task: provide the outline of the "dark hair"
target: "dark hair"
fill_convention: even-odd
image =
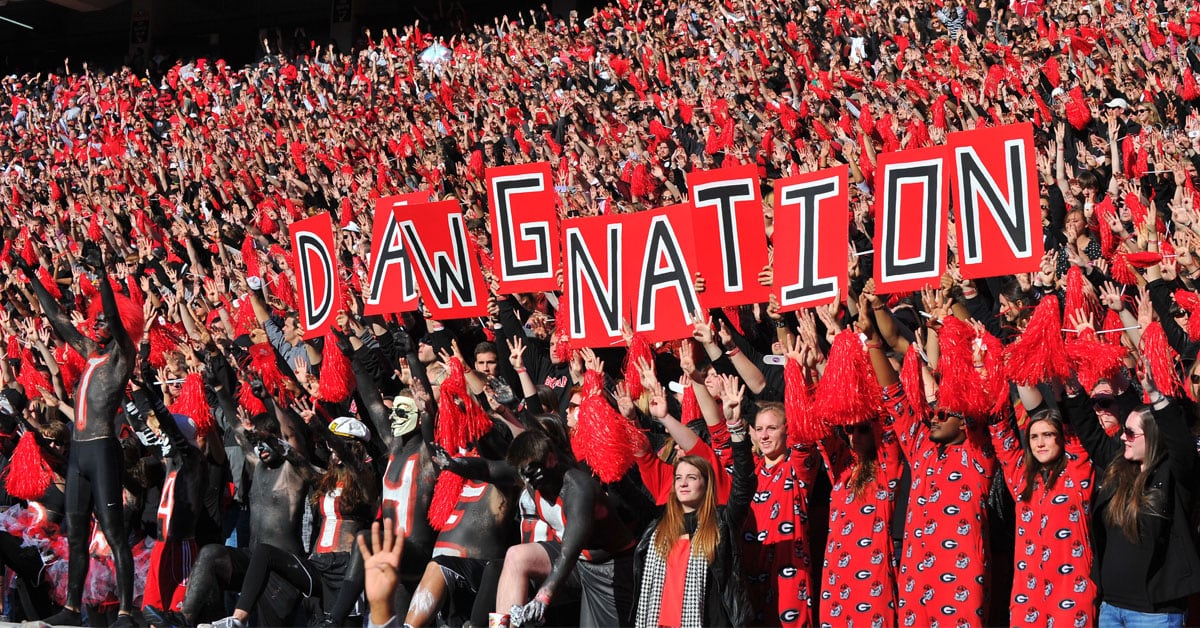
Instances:
[[[1061,444],[1065,441],[1064,434],[1064,422],[1061,413],[1055,409],[1045,409],[1035,413],[1030,417],[1025,430],[1025,437],[1023,445],[1024,453],[1024,467],[1023,471],[1024,483],[1022,490],[1019,496],[1019,501],[1029,501],[1032,497],[1034,484],[1040,475],[1046,490],[1051,489],[1066,468],[1067,458],[1064,454],[1049,463],[1041,463],[1034,457],[1030,440],[1030,433],[1034,425],[1040,422],[1049,423],[1057,432]]]
[[[1103,514],[1104,523],[1121,531],[1128,540],[1137,544],[1139,537],[1139,516],[1144,513],[1165,516],[1166,506],[1162,501],[1165,497],[1159,489],[1148,489],[1148,482],[1157,465],[1168,455],[1150,405],[1141,405],[1130,411],[1130,416],[1137,414],[1141,416],[1143,436],[1145,440],[1146,453],[1145,460],[1140,463],[1121,458],[1114,460],[1105,472],[1103,483],[1113,487],[1113,498]]]
[[[331,465],[315,485],[310,499],[313,504],[318,504],[325,495],[340,488],[341,507],[348,512],[370,505],[376,500],[380,485],[372,466],[366,462],[368,455],[365,447],[359,440],[343,439],[348,450],[346,458],[341,466]],[[330,438],[340,438],[335,435]]]
[[[555,448],[551,439],[545,432],[538,430],[528,430],[516,436],[510,446],[507,455],[507,462],[513,467],[519,469],[534,461],[543,462],[547,460],[550,454],[555,452]]]
[[[477,359],[480,354],[487,353],[491,353],[499,356],[496,345],[494,343],[487,341],[482,341],[475,346],[473,353],[473,357]]]

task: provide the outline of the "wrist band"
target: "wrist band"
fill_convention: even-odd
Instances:
[[[524,373],[528,371],[525,367],[521,367],[519,368],[514,368],[515,372],[520,373]]]
[[[882,342],[874,341],[870,341],[863,344],[869,349],[882,349]]]
[[[726,351],[725,355],[729,357],[733,357],[737,355],[741,352],[740,348],[736,347]]]
[[[781,319],[775,321],[775,326],[780,329],[786,328],[787,327],[787,323],[781,318]]]

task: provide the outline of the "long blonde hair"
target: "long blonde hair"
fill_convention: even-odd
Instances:
[[[706,459],[693,455],[681,456],[675,463],[674,470],[678,470],[680,464],[686,463],[697,468],[705,480],[704,499],[696,510],[697,526],[695,533],[691,535],[690,544],[692,554],[704,557],[709,564],[713,562],[720,536],[717,521],[717,512],[716,479],[713,467]],[[665,511],[656,528],[654,549],[664,561],[668,558],[675,543],[680,536],[686,533],[684,508],[672,487],[667,501]]]

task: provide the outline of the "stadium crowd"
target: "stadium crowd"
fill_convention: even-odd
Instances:
[[[312,45],[282,52],[268,41],[261,61],[239,69],[216,59],[181,60],[159,77],[66,64],[62,72],[0,78],[0,203],[3,207],[0,429],[10,507],[0,517],[0,560],[7,569],[7,616],[64,625],[474,625],[802,626],[1181,625],[1200,588],[1196,534],[1200,236],[1197,187],[1200,158],[1200,12],[1192,2],[845,0],[617,1],[585,17],[531,11],[444,40],[415,25],[367,34],[354,52]],[[419,314],[364,316],[362,295],[375,199],[422,189],[460,201],[481,254],[490,252],[484,170],[497,165],[550,161],[562,217],[634,212],[687,200],[686,172],[753,163],[764,183],[764,231],[774,241],[771,180],[848,163],[851,183],[851,284],[844,304],[785,314],[772,302],[706,312],[687,341],[591,351],[570,345],[555,314],[556,294],[493,294],[487,319],[435,320]],[[1039,272],[968,281],[951,268],[936,286],[908,295],[876,295],[871,275],[875,167],[879,154],[943,143],[950,132],[1024,121],[1034,123],[1045,251]],[[339,227],[339,259],[349,287],[331,334],[304,341],[287,238],[289,223],[328,210]]]

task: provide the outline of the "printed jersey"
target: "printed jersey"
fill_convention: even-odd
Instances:
[[[851,628],[896,625],[895,577],[892,566],[893,548],[890,532],[896,486],[904,468],[896,437],[888,417],[881,425],[873,425],[876,442],[876,467],[873,480],[855,497],[852,487],[852,479],[861,462],[846,441],[837,435],[821,440],[820,447],[832,486],[829,517],[829,531],[823,563],[820,609],[820,622],[823,627],[845,626]]]
[[[899,625],[938,628],[981,625],[986,613],[987,580],[986,501],[996,463],[981,435],[969,432],[967,440],[958,445],[942,445],[931,441],[928,426],[916,417],[899,383],[884,389],[884,404],[894,423],[901,450],[909,462],[912,478],[898,580]]]
[[[757,485],[744,529],[744,570],[747,575],[748,592],[754,615],[753,624],[769,626],[808,626],[812,623],[809,594],[812,563],[809,550],[807,509],[809,492],[815,480],[817,469],[816,447],[808,446],[789,450],[784,459],[769,468],[760,460],[756,469]]]
[[[1075,627],[1096,625],[1097,585],[1090,579],[1093,557],[1089,525],[1095,470],[1087,453],[1074,433],[1065,434],[1063,440],[1066,467],[1049,490],[1043,477],[1037,475],[1030,499],[1026,501],[1019,499],[1025,485],[1025,457],[1023,444],[1007,421],[991,426],[992,437],[1001,467],[1015,502],[1016,524],[1015,563],[1010,610],[1010,625],[1017,626]]]

